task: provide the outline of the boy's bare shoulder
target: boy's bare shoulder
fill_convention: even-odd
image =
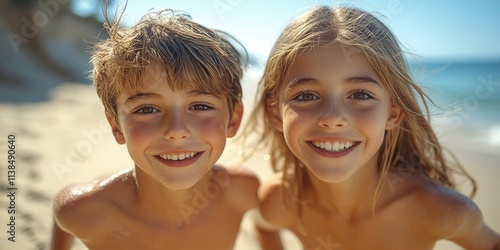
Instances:
[[[277,173],[267,180],[259,189],[259,198],[260,202],[259,209],[262,217],[270,226],[278,228],[287,228],[293,225],[295,216],[292,212],[293,204],[293,197],[289,185],[283,184],[283,173]]]
[[[80,184],[68,186],[64,188],[55,195],[53,206],[55,219],[59,226],[66,231],[74,233],[75,230],[83,230],[87,228],[92,228],[93,223],[97,223],[107,215],[106,210],[111,209],[115,203],[127,196],[127,189],[131,190],[131,184],[133,184],[133,172],[130,168],[115,174],[110,177],[103,180],[99,180],[86,184]]]
[[[477,205],[471,199],[455,190],[446,187],[427,179],[421,178],[415,185],[410,193],[408,201],[406,205],[413,211],[413,215],[416,225],[420,225],[424,232],[430,236],[440,239],[445,238],[450,238],[460,234],[462,230],[467,230],[467,227],[477,227],[482,221],[482,215]]]
[[[256,175],[251,171],[243,167],[231,167],[227,168],[219,166],[214,166],[212,178],[221,188],[225,188],[231,200],[232,204],[237,205],[235,206],[243,211],[248,210],[257,206],[258,202],[257,193],[260,183]]]

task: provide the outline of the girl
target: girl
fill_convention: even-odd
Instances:
[[[260,219],[257,223],[263,249],[279,249],[281,244],[272,229],[290,229],[301,241],[305,249],[432,249],[437,240],[448,239],[468,249],[500,249],[500,237],[484,224],[480,210],[472,201],[455,190],[456,184],[451,175],[457,173],[464,175],[472,184],[474,195],[476,184],[457,162],[454,168],[446,159],[442,148],[419,104],[428,112],[426,96],[412,79],[406,61],[397,41],[388,28],[373,16],[360,10],[344,7],[340,8],[316,7],[301,16],[286,27],[272,49],[259,88],[257,105],[250,117],[245,133],[258,133],[257,141],[259,145],[268,147],[272,166],[279,174],[260,188]]]

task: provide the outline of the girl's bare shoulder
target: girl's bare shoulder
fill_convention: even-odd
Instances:
[[[420,177],[412,179],[409,184],[410,188],[403,200],[404,206],[412,213],[409,213],[417,226],[418,224],[425,233],[432,237],[439,239],[452,237],[457,234],[466,227],[475,226],[482,221],[482,216],[478,207],[470,198],[459,192],[450,188],[446,187],[427,178]]]

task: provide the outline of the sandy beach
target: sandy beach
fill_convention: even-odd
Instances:
[[[118,145],[114,140],[104,116],[104,110],[92,87],[87,84],[64,83],[51,90],[49,100],[41,103],[26,103],[22,104],[0,103],[0,158],[2,162],[0,169],[2,195],[0,199],[0,223],[2,227],[0,235],[0,249],[20,249],[24,250],[47,249],[51,235],[52,219],[51,205],[53,197],[57,191],[69,184],[81,182],[90,182],[99,177],[106,176],[132,165],[125,146]],[[483,212],[485,220],[494,230],[500,232],[500,199],[498,195],[500,171],[499,145],[490,145],[486,151],[483,140],[475,140],[459,135],[446,135],[445,145],[452,150],[478,182],[479,190],[474,199]],[[235,246],[236,250],[259,249],[253,235],[250,214],[243,219],[241,231]],[[271,170],[264,155],[257,155],[244,165],[254,171],[263,182],[270,176]],[[15,138],[16,170],[13,185],[9,186],[6,174],[8,137]],[[8,240],[8,225],[10,219],[7,208],[10,202],[7,189],[15,186],[15,224],[15,243]],[[258,77],[258,71],[250,71],[244,83],[245,93],[244,101],[248,112],[253,98],[255,82]],[[234,153],[237,147],[231,139],[229,145],[219,162],[227,166],[237,163],[239,159]],[[291,233],[284,232],[283,238],[288,249],[302,249]],[[450,243],[440,242],[435,248],[439,250],[450,249],[461,249]],[[74,249],[86,249],[81,243],[77,243]]]

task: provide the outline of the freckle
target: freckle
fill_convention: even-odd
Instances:
[[[461,227],[465,226],[470,219],[471,215],[470,211],[474,210],[474,206],[469,202],[467,198],[462,196],[458,194],[454,194],[453,197],[464,202],[459,204],[465,204],[467,207],[456,209],[451,206],[446,206],[442,208],[443,211],[442,216],[436,219],[442,229],[447,230],[453,228],[451,227],[456,227],[456,229],[463,228]],[[456,220],[463,222],[459,225],[457,225]]]

